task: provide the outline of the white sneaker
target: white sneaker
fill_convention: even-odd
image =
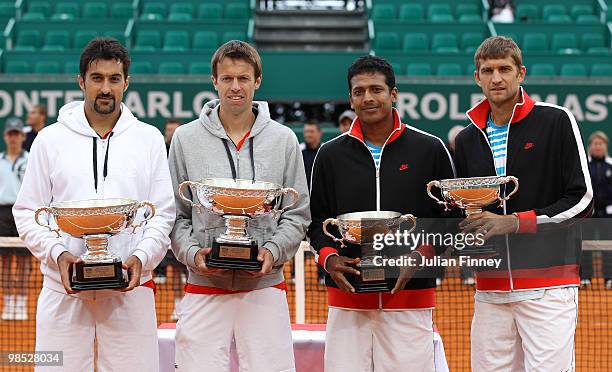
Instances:
[[[14,320],[15,312],[14,310],[15,306],[15,296],[13,295],[4,295],[3,300],[3,310],[1,318],[3,320]]]
[[[608,289],[612,289],[612,279],[607,279],[605,282],[605,288]]]
[[[465,285],[474,285],[475,283],[475,279],[473,277],[469,277],[465,279],[464,278],[463,283]]]
[[[27,305],[27,297],[23,295],[16,295],[15,297],[14,318],[16,320],[27,320],[28,318]]]
[[[440,286],[442,283],[442,279],[438,278],[436,278],[436,286]]]
[[[580,281],[580,285],[583,286],[590,286],[591,284],[591,280],[589,279],[583,279]]]
[[[179,306],[181,299],[179,298],[175,298],[174,301],[174,309],[171,315],[170,319],[173,321],[177,321],[179,318],[177,311],[177,307]]]

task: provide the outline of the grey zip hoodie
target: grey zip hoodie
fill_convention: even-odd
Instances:
[[[245,141],[238,154],[236,147],[228,137],[219,118],[219,100],[212,100],[203,107],[199,119],[181,126],[175,131],[170,148],[169,159],[170,170],[175,194],[177,217],[171,236],[171,246],[177,258],[189,268],[188,283],[230,290],[248,290],[266,288],[283,282],[283,264],[293,257],[305,235],[306,230],[310,223],[309,198],[303,161],[297,138],[291,129],[271,120],[267,103],[254,101],[253,108],[257,117],[249,136],[249,140]],[[223,140],[228,141],[238,178],[253,179],[250,147],[252,142],[256,180],[269,182],[296,189],[300,195],[297,204],[275,221],[271,215],[250,219],[248,231],[259,243],[273,254],[274,264],[272,272],[262,277],[253,277],[249,272],[229,270],[222,274],[202,275],[197,272],[194,261],[195,255],[200,248],[211,247],[213,239],[225,231],[224,218],[207,212],[200,213],[178,197],[177,191],[180,183],[187,180],[198,181],[207,178],[232,178],[231,168]],[[282,207],[290,203],[290,198],[283,198]],[[194,192],[191,200],[200,203]]]

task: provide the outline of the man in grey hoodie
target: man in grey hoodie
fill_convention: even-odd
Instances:
[[[179,260],[188,266],[189,274],[185,295],[179,307],[176,341],[176,371],[221,371],[229,369],[229,354],[231,342],[235,340],[241,371],[294,371],[294,363],[290,324],[282,265],[294,256],[310,222],[307,185],[302,157],[296,136],[290,129],[272,120],[266,102],[253,101],[254,93],[260,86],[262,77],[261,61],[256,49],[241,41],[229,41],[216,51],[212,60],[212,80],[220,98],[206,104],[197,120],[179,127],[174,134],[169,155],[170,170],[175,192],[177,219],[171,235],[171,246]],[[206,212],[199,214],[178,197],[177,190],[180,183],[187,180],[196,181],[214,177],[252,179],[269,182],[296,189],[300,195],[297,204],[275,220],[270,215],[251,220],[249,224],[249,232],[259,243],[258,259],[263,267],[260,272],[214,269],[206,266],[205,259],[210,252],[213,239],[225,230],[223,218]],[[283,206],[288,205],[289,200],[283,200]]]

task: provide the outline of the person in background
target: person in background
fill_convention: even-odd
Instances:
[[[16,200],[25,173],[29,151],[21,149],[26,137],[23,122],[17,118],[10,118],[5,122],[4,137],[6,152],[0,152],[0,237],[17,237],[18,233],[11,209]],[[2,275],[3,303],[2,320],[28,320],[27,307],[26,285],[31,264],[29,251],[23,247],[17,248],[0,248]],[[15,273],[12,269],[12,257],[15,257]]]
[[[607,135],[602,131],[596,131],[590,135],[588,144],[589,160],[589,171],[592,181],[594,196],[594,218],[610,218],[612,215],[612,159],[608,154],[608,148],[609,140]],[[593,273],[592,252],[583,250],[581,260],[581,283],[583,286],[590,285]],[[602,253],[603,275],[607,289],[612,289],[612,252],[604,251]],[[597,223],[595,219],[593,222],[598,239],[603,240],[612,240],[611,234],[605,229],[597,228],[603,224]]]
[[[182,122],[176,119],[172,118],[171,118],[166,121],[164,135],[167,152],[169,151],[170,146],[171,142],[174,132],[179,126],[183,124]]]
[[[25,128],[24,133],[26,133],[26,138],[23,144],[23,149],[30,151],[32,144],[38,133],[43,129],[46,124],[47,118],[47,109],[46,105],[42,104],[37,104],[32,107],[28,113],[26,122],[29,126]]]
[[[339,129],[341,133],[345,133],[349,130],[352,123],[356,116],[355,112],[351,110],[345,110],[340,116],[338,120],[339,120]]]
[[[492,22],[499,23],[513,23],[515,18],[514,15],[514,8],[515,10],[514,0],[489,0],[489,17]]]

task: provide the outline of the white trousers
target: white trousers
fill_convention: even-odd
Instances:
[[[425,372],[434,371],[434,334],[432,316],[432,310],[382,311],[360,311],[339,309],[329,307],[325,349],[325,372],[380,372],[384,371],[395,372],[403,370]]]
[[[471,364],[473,372],[507,371],[546,372],[557,371],[570,372],[575,370],[575,359],[574,340],[578,311],[578,288],[557,288],[546,290],[544,298],[503,304],[494,304],[475,301],[474,314],[471,330]]]
[[[186,293],[177,310],[179,318],[176,329],[176,347],[175,366],[177,372],[225,372],[230,370],[230,347],[233,339],[235,341],[240,371],[267,372],[295,371],[295,366],[289,313],[285,291],[271,287],[242,293],[216,295],[196,294]]]
[[[36,320],[36,351],[63,351],[63,367],[35,367],[36,372],[50,371],[83,372],[94,371],[94,339],[97,339],[97,372],[122,371],[144,371],[159,372],[159,364],[156,315],[153,289],[146,287],[138,287],[127,293],[111,293],[107,290],[91,292],[89,297],[84,299],[51,290],[43,287],[38,298]]]

